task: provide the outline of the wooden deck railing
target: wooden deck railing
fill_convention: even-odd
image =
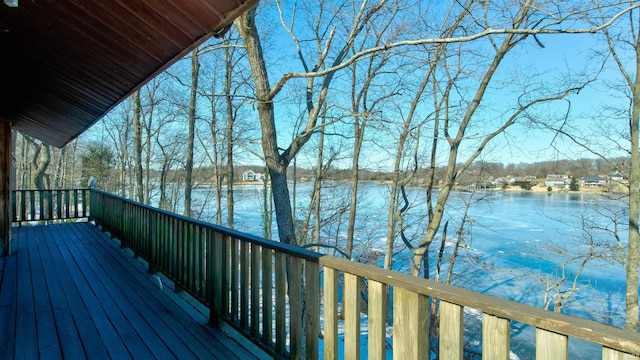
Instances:
[[[177,287],[189,293],[210,307],[212,320],[224,319],[277,357],[317,359],[319,355],[320,333],[320,310],[323,309],[323,356],[328,359],[359,359],[363,337],[368,335],[368,359],[385,359],[387,343],[386,321],[388,309],[393,308],[393,357],[400,359],[429,359],[429,299],[438,299],[439,319],[439,359],[463,359],[464,309],[469,308],[482,312],[482,356],[489,359],[509,359],[511,320],[536,327],[536,359],[568,359],[568,338],[575,338],[602,345],[602,359],[640,359],[640,335],[591,321],[554,313],[517,303],[350,261],[289,246],[222,227],[198,221],[146,206],[99,191],[91,190],[91,218],[150,264],[151,271],[161,271],[175,282]],[[364,279],[368,286],[368,331],[361,333],[362,292]],[[344,353],[338,354],[339,324],[343,321]],[[339,292],[343,293],[343,320],[338,320]],[[392,294],[391,304],[387,303],[388,294]],[[287,267],[290,281],[286,281]]]
[[[146,260],[152,272],[160,271],[175,283],[177,289],[185,291],[209,307],[212,321],[224,320],[277,357],[285,357],[314,359],[318,358],[320,284],[318,261],[320,254],[185,217],[120,198],[104,192],[92,190],[91,195],[91,219],[120,240],[122,245],[131,248],[136,255]],[[288,264],[291,279],[298,279],[287,282],[286,269]]]
[[[88,213],[89,189],[63,189],[61,190],[16,190],[12,191],[11,201],[12,211],[12,221],[19,223],[30,221],[51,221],[71,219],[88,218]]]

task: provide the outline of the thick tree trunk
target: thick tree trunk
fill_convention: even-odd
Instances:
[[[286,172],[289,160],[279,154],[276,134],[274,108],[273,101],[269,98],[270,88],[268,75],[264,61],[262,49],[257,29],[255,25],[255,9],[252,9],[238,18],[235,23],[240,34],[243,39],[251,68],[256,90],[257,100],[257,107],[260,121],[262,136],[262,146],[268,171],[271,179],[273,200],[275,205],[276,220],[278,225],[278,232],[280,241],[289,244],[297,244],[295,237],[295,232]]]
[[[33,188],[40,190],[45,190],[49,188],[48,180],[48,176],[46,173],[51,161],[51,157],[49,145],[43,144],[45,143],[41,143],[35,146],[39,146],[34,154],[33,163],[35,167],[35,171],[32,184]]]
[[[195,129],[197,92],[199,68],[198,53],[197,47],[192,54],[192,60],[191,83],[188,119],[188,131],[187,150],[185,170],[184,208],[183,213],[187,218],[191,216],[192,193],[193,181],[193,166]]]
[[[139,91],[135,91],[133,95],[133,116],[134,138],[133,140],[134,144],[134,170],[136,183],[135,190],[135,201],[142,203],[144,202],[143,174],[142,163],[142,136],[141,113],[141,103]]]
[[[626,272],[626,328],[634,332],[638,331],[640,324],[639,315],[638,282],[640,259],[640,231],[638,223],[640,220],[640,150],[639,145],[640,127],[640,46],[636,46],[636,66],[635,83],[632,87],[633,103],[631,118],[631,166],[629,178],[630,195],[629,200],[629,228],[628,253]]]

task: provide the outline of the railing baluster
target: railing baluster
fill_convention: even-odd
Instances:
[[[324,335],[324,355],[326,359],[336,359],[339,357],[338,352],[338,271],[330,267],[324,266]]]
[[[38,199],[39,209],[40,213],[39,220],[48,220],[46,216],[46,213],[44,207],[44,199],[43,199],[45,191],[37,191],[38,195]]]
[[[53,220],[53,192],[50,190],[46,192],[47,196],[46,202],[47,200],[47,215],[48,219]]]
[[[504,319],[484,313],[482,319],[482,348],[483,356],[485,356],[489,359],[509,359],[510,347],[510,323],[508,319]]]
[[[249,326],[249,290],[250,286],[249,282],[251,262],[249,251],[249,243],[242,241],[240,242],[241,252],[241,256],[239,265],[240,269],[240,326],[246,330]]]
[[[223,294],[226,294],[223,289],[223,272],[222,270],[224,258],[224,248],[223,244],[224,240],[221,234],[212,230],[208,230],[207,233],[208,243],[211,246],[207,248],[207,266],[211,268],[210,277],[208,280],[208,286],[210,286],[211,295],[210,302],[210,315],[209,322],[215,324],[219,321],[218,320],[222,313],[223,303]]]
[[[565,336],[538,328],[536,330],[536,360],[557,360],[568,359],[568,338]]]
[[[344,273],[344,291],[343,295],[344,307],[343,311],[344,319],[345,352],[344,357],[347,359],[360,359],[360,328],[361,298],[360,293],[362,285],[360,277],[349,273]]]
[[[386,284],[377,281],[369,280],[368,285],[368,331],[369,335],[368,344],[368,358],[373,360],[378,359],[385,359],[386,351],[386,328],[388,300]]]
[[[27,216],[26,201],[25,191],[20,191],[21,196],[20,197],[20,201],[21,215],[22,213],[21,218],[20,220],[23,221],[27,220]]]
[[[260,264],[261,256],[261,247],[255,244],[251,244],[251,281],[250,285],[251,289],[251,303],[250,307],[251,319],[251,335],[254,337],[259,337],[260,333],[260,273],[262,269]]]
[[[439,353],[439,358],[444,359],[457,359],[461,360],[463,357],[463,338],[464,328],[463,307],[458,305],[443,301],[440,301],[439,308],[440,320]]]
[[[238,240],[232,237],[231,240],[231,293],[231,321],[239,321],[239,259]]]
[[[30,213],[30,220],[36,220],[35,198],[35,191],[29,191],[29,195]]]
[[[291,256],[287,256],[290,264],[290,278],[288,282],[289,286],[289,296],[290,326],[289,332],[290,338],[290,348],[291,358],[296,359],[303,359],[303,329],[302,325],[303,315],[303,306],[302,308],[303,294],[302,290],[303,282],[303,267],[302,260],[299,258]]]
[[[222,296],[221,309],[221,314],[230,319],[230,306],[231,286],[231,282],[232,270],[230,266],[232,262],[231,259],[231,240],[229,236],[225,235],[222,238],[221,250],[222,262],[221,276],[222,286],[222,291],[221,298]]]
[[[306,359],[318,359],[319,351],[318,344],[320,325],[319,319],[320,317],[319,267],[318,263],[313,262],[306,260],[305,265],[305,319]]]
[[[393,338],[394,342],[393,351],[393,357],[397,359],[429,359],[429,342],[425,341],[425,337],[429,332],[429,322],[428,297],[397,286],[393,290],[393,304],[394,308],[393,317]]]
[[[275,288],[276,308],[275,312],[276,316],[276,354],[286,354],[286,306],[285,293],[287,284],[286,275],[286,266],[285,255],[281,252],[275,251]]]
[[[615,350],[605,347],[603,347],[602,352],[602,360],[640,360],[640,356],[636,356],[629,354],[628,354]]]
[[[273,284],[273,250],[264,247],[262,250],[262,328],[263,326],[262,335],[263,333],[262,342],[268,346],[272,345],[273,341],[273,330],[272,332],[273,320],[272,314],[273,308],[272,290]]]

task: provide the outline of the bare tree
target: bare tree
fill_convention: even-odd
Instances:
[[[142,115],[140,95],[140,90],[134,92],[133,97],[133,124],[134,136],[133,140],[134,148],[134,157],[135,191],[135,201],[139,202],[143,202],[144,198],[143,173],[142,162],[142,121],[141,119]]]
[[[184,210],[183,212],[185,216],[191,216],[192,212],[191,206],[192,204],[192,197],[194,157],[194,147],[196,115],[196,108],[198,88],[199,69],[200,65],[199,60],[199,53],[196,47],[191,56],[191,79],[189,103],[188,116],[188,127],[187,148],[185,168],[184,195]]]

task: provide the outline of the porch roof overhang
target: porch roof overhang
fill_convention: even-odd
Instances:
[[[16,8],[0,3],[0,117],[11,121],[13,128],[55,146],[60,147],[74,139],[142,85],[210,37],[223,31],[238,16],[256,4],[259,0],[171,0],[167,1],[145,0],[20,0]]]

